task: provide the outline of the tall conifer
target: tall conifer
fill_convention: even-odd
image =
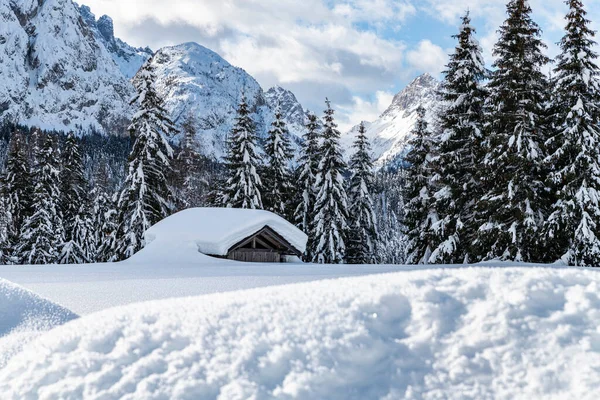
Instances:
[[[265,183],[264,196],[265,208],[285,218],[291,217],[291,193],[292,189],[291,184],[291,180],[290,163],[293,158],[292,149],[289,140],[289,132],[283,119],[283,116],[279,107],[276,108],[274,120],[269,131],[265,149],[267,160],[264,177]]]
[[[167,140],[176,130],[154,86],[156,78],[149,60],[137,74],[134,83],[137,93],[131,103],[138,106],[139,111],[135,114],[129,129],[133,144],[129,160],[128,173],[118,201],[119,220],[116,237],[116,255],[118,259],[127,259],[144,246],[143,234],[152,225],[169,216],[174,207],[172,191],[167,181],[172,165],[173,151]]]
[[[481,220],[476,243],[478,259],[494,259],[524,261],[534,261],[540,257],[540,245],[538,239],[548,207],[548,202],[543,165],[544,145],[548,132],[544,125],[548,83],[542,70],[549,60],[543,53],[545,46],[540,38],[541,30],[531,17],[532,10],[527,0],[511,0],[507,6],[508,17],[499,30],[500,37],[494,48],[494,54],[497,58],[489,85],[490,96],[486,111],[490,118],[485,128],[488,134],[483,185],[484,193],[478,205]]]
[[[600,266],[600,71],[597,64],[598,55],[593,49],[596,44],[594,40],[595,32],[590,29],[590,21],[586,18],[587,14],[580,0],[566,0],[569,10],[567,17],[566,32],[560,43],[561,53],[558,57],[553,82],[554,93],[553,106],[557,132],[548,142],[549,155],[546,161],[551,170],[550,185],[557,196],[552,206],[551,213],[546,223],[544,239],[548,256],[546,261],[555,261],[560,258],[569,265]]]
[[[487,74],[483,59],[481,47],[474,36],[475,30],[471,25],[469,12],[463,18],[459,34],[454,36],[458,43],[447,65],[441,91],[441,97],[448,105],[440,114],[441,141],[437,146],[437,155],[434,162],[436,173],[440,176],[434,206],[440,219],[432,228],[438,238],[439,244],[432,252],[430,262],[450,264],[468,262],[471,242],[477,229],[474,206],[482,194],[478,175],[483,157],[483,107],[486,96],[482,83]]]
[[[259,209],[263,209],[263,182],[258,172],[261,162],[256,145],[257,137],[254,124],[250,116],[250,111],[244,94],[242,94],[235,125],[229,135],[227,142],[227,154],[225,158],[226,178],[220,193],[220,201],[225,207]]]
[[[327,109],[325,110],[324,125],[322,136],[321,155],[315,187],[317,192],[315,208],[317,212],[315,219],[315,225],[313,233],[316,246],[313,262],[333,264],[343,263],[346,253],[346,246],[348,223],[348,203],[343,173],[347,166],[342,155],[339,143],[340,134],[334,119],[334,111],[329,100],[326,100]]]
[[[359,127],[358,134],[353,146],[355,150],[350,162],[350,169],[352,173],[349,189],[350,204],[349,209],[349,229],[346,261],[352,264],[378,264],[378,250],[379,236],[372,196],[374,180],[373,170],[374,166],[370,154],[371,148],[367,138],[365,126],[361,123]]]

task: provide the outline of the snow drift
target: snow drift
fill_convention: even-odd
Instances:
[[[266,226],[270,227],[278,233],[297,249],[304,252],[308,240],[306,235],[292,224],[275,214],[264,210],[235,209],[231,208],[194,208],[181,211],[159,222],[147,230],[145,234],[146,247],[131,258],[129,262],[156,262],[162,260],[170,264],[183,263],[196,263],[200,261],[212,261],[215,259],[207,259],[205,255],[225,256],[232,246]]]
[[[78,317],[77,315],[64,308],[44,299],[29,291],[4,279],[0,278],[0,367],[4,365],[11,356],[20,350],[23,345],[40,333]]]
[[[241,399],[293,398],[304,399],[597,399],[600,393],[597,371],[600,366],[600,275],[591,270],[535,268],[466,268],[426,270],[328,281],[182,299],[144,303],[96,313],[53,330],[11,360],[0,373],[0,391],[5,399],[44,398],[160,399],[164,398]]]

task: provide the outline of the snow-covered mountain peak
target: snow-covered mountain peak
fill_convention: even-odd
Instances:
[[[276,86],[269,89],[265,94],[266,100],[270,108],[274,110],[279,107],[285,120],[288,125],[288,129],[293,132],[299,132],[296,134],[301,135],[303,131],[307,116],[307,112],[300,103],[292,92],[279,86]]]
[[[437,92],[439,89],[440,82],[428,73],[425,73],[415,79],[401,91],[395,95],[389,108],[382,114],[381,118],[392,117],[392,118],[403,112],[411,112],[420,106],[421,104],[425,106],[437,97]]]
[[[372,143],[373,156],[377,164],[381,166],[397,159],[406,151],[406,143],[410,138],[410,134],[417,120],[417,115],[416,111],[419,106],[423,106],[427,111],[428,120],[433,123],[433,117],[441,103],[438,96],[440,82],[429,74],[423,74],[415,79],[401,91],[395,95],[391,104],[385,112],[375,121],[365,124],[367,135]],[[357,133],[358,125],[342,136],[342,143],[348,156]]]
[[[98,42],[87,25],[83,23],[79,8],[70,0],[31,0],[15,1],[1,0],[0,5],[0,75],[3,79],[0,88],[0,119],[44,128],[66,130],[93,127],[100,130],[120,131],[125,125],[130,113],[127,101],[133,91],[131,85],[119,70],[104,47]]]
[[[289,128],[293,141],[303,133],[303,110],[291,92],[283,90],[275,92],[281,94],[282,101],[275,100],[276,96],[266,96],[258,82],[243,69],[233,66],[214,51],[192,42],[160,49],[151,60],[157,77],[157,88],[174,122],[180,125],[191,118],[197,132],[197,139],[202,152],[217,159],[224,155],[225,138],[233,126],[242,92],[245,94],[251,112],[251,116],[261,137],[265,137],[273,118],[274,103],[281,103],[284,118]]]
[[[153,54],[151,48],[135,48],[115,37],[114,32],[114,25],[111,17],[104,15],[97,19],[89,7],[82,4],[79,8],[79,12],[83,20],[99,42],[105,47],[125,77],[132,78],[140,68]]]

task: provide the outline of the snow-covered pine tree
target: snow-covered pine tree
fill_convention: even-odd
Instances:
[[[532,10],[527,0],[512,0],[507,4],[508,17],[499,30],[500,37],[494,48],[494,54],[497,58],[489,85],[490,96],[486,108],[490,121],[486,123],[487,143],[487,152],[482,182],[484,193],[477,207],[480,213],[481,223],[477,235],[474,259],[494,259],[524,261],[539,261],[541,251],[538,239],[548,207],[548,201],[543,167],[544,145],[548,133],[544,125],[548,83],[541,69],[550,61],[541,51],[546,47],[540,38],[541,30],[531,17]]]
[[[317,194],[315,208],[317,212],[315,219],[315,225],[313,233],[316,245],[313,257],[313,262],[332,264],[343,263],[346,253],[346,238],[348,226],[348,203],[343,172],[347,167],[342,155],[339,143],[340,134],[334,119],[334,111],[328,98],[326,102],[327,107],[325,111],[320,154],[321,158],[319,163],[318,172],[315,184]]]
[[[404,187],[405,176],[403,169],[389,168],[390,169],[383,168],[375,174],[375,193],[374,197],[375,213],[377,217],[377,225],[379,232],[378,257],[380,263],[387,264],[400,264],[405,263],[406,247],[406,238],[402,224],[405,209],[402,191]]]
[[[434,192],[432,185],[432,147],[431,136],[426,118],[426,111],[422,106],[417,109],[418,118],[415,127],[411,133],[411,138],[408,144],[409,151],[405,158],[406,166],[405,175],[405,184],[403,192],[403,196],[405,203],[405,211],[403,223],[407,237],[406,264],[428,264],[432,250],[438,246],[433,233],[432,226],[438,221],[438,217],[433,207],[434,200],[433,196]]]
[[[61,246],[64,242],[64,232],[60,201],[59,153],[56,147],[55,140],[50,134],[40,136],[42,144],[37,146],[34,150],[37,163],[34,170],[36,179],[33,195],[33,203],[34,211],[32,215],[26,219],[20,234],[14,255],[17,262],[24,264],[50,264],[59,262]]]
[[[67,264],[77,264],[88,263],[92,261],[95,253],[90,209],[91,207],[88,195],[89,188],[84,173],[84,167],[78,143],[74,134],[68,133],[62,154],[62,168],[60,173],[61,187],[61,211],[62,211],[65,240],[61,250],[60,263]]]
[[[267,164],[264,170],[264,205],[266,209],[286,218],[292,218],[292,211],[290,210],[292,193],[291,180],[290,162],[293,158],[293,151],[289,139],[289,133],[283,118],[281,110],[278,106],[275,111],[274,120],[271,125],[265,146],[265,151]]]
[[[180,149],[175,158],[174,163],[176,179],[179,192],[178,198],[179,202],[178,208],[182,209],[202,206],[205,197],[208,191],[208,182],[202,174],[202,159],[197,147],[196,136],[196,132],[193,119],[189,116],[182,125],[183,137]]]
[[[227,154],[225,158],[226,179],[220,192],[220,203],[226,207],[237,208],[263,209],[262,195],[263,191],[263,183],[258,173],[259,168],[262,162],[256,148],[257,138],[254,124],[250,116],[250,111],[243,92],[238,109],[236,122],[227,140]]]
[[[3,191],[0,191],[0,265],[5,265],[11,263],[11,257],[9,235],[9,228],[11,221],[10,215],[6,206],[6,203]],[[3,184],[4,178],[0,179],[0,184],[4,185]]]
[[[374,183],[373,164],[370,153],[371,149],[366,133],[366,128],[362,122],[359,127],[357,138],[353,145],[355,152],[350,161],[350,169],[352,173],[348,194],[350,199],[349,214],[349,230],[347,244],[346,262],[352,264],[378,264],[378,253],[379,235],[377,225],[377,219],[375,214],[372,196]]]
[[[304,141],[301,146],[301,152],[296,173],[297,179],[298,196],[294,219],[297,226],[307,234],[309,238],[304,256],[305,260],[312,261],[316,245],[313,232],[316,212],[315,208],[316,200],[316,190],[315,185],[320,159],[320,141],[319,124],[317,116],[312,113],[308,113],[306,128],[306,132],[303,136]]]
[[[116,237],[116,258],[122,260],[130,257],[144,246],[143,234],[149,227],[170,215],[174,206],[172,192],[167,180],[170,173],[173,151],[167,140],[176,130],[154,86],[156,80],[151,61],[148,61],[137,74],[134,83],[137,93],[130,103],[137,105],[139,110],[134,116],[129,131],[133,141],[133,147],[130,154],[128,173],[118,201],[119,220]]]
[[[437,263],[454,264],[468,262],[471,242],[477,229],[474,208],[482,193],[478,175],[484,155],[482,147],[483,135],[483,108],[486,94],[482,84],[488,73],[484,64],[481,47],[475,38],[475,30],[471,25],[469,13],[463,16],[459,34],[452,36],[459,41],[447,65],[440,93],[442,100],[447,103],[439,118],[439,123],[442,133],[440,142],[437,146],[434,168],[439,178],[434,207],[440,220],[432,227],[440,243],[432,252],[429,263]]]
[[[6,207],[10,219],[8,227],[8,236],[9,244],[16,245],[25,220],[32,214],[32,197],[34,185],[31,175],[31,171],[26,140],[25,136],[20,131],[15,131],[11,138],[7,158],[4,185],[3,189]]]
[[[561,53],[558,57],[552,86],[554,90],[554,119],[557,123],[557,132],[548,142],[549,155],[546,160],[550,170],[550,186],[557,197],[552,205],[551,212],[544,229],[547,255],[546,261],[555,261],[560,259],[569,265],[600,266],[600,71],[596,61],[598,56],[593,49],[596,44],[594,40],[595,32],[590,29],[585,10],[580,0],[567,0],[569,11],[566,17],[566,32],[560,43]]]
[[[105,191],[101,191],[95,196],[94,205],[94,220],[93,224],[94,228],[96,246],[96,262],[113,262],[118,260],[117,253],[118,242],[117,239],[119,213],[117,209],[118,197],[118,193],[111,197],[107,195]]]

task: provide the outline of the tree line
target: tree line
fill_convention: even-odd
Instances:
[[[545,54],[539,26],[531,18],[532,11],[527,0],[511,0],[507,6],[507,18],[499,30],[500,37],[492,52],[496,58],[492,71],[487,70],[468,13],[463,19],[459,34],[454,37],[459,42],[447,66],[441,92],[446,107],[438,116],[435,129],[428,126],[422,109],[410,145],[411,149],[407,157],[406,184],[403,192],[406,205],[404,223],[408,238],[407,263],[460,263],[490,260],[506,260],[528,262],[562,262],[569,265],[600,266],[600,129],[600,90],[593,32],[581,0],[567,0],[568,11],[564,36],[559,44],[561,51],[554,63],[550,78],[543,73],[551,61]]]

